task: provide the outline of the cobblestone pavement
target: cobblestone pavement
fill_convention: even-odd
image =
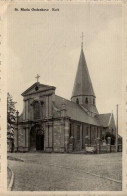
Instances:
[[[122,190],[122,184],[113,180],[122,181],[122,154],[120,153],[103,154],[95,155],[71,154],[57,154],[35,153],[12,153],[14,154],[9,154],[9,156],[24,160],[24,162],[12,160],[8,160],[8,164],[12,169],[15,175],[14,185],[13,187],[13,191],[71,191],[118,191]],[[90,172],[102,176],[113,179],[114,180],[105,179],[88,173],[86,172]]]

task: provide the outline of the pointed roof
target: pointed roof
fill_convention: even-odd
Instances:
[[[105,114],[99,114],[99,117],[103,125],[103,127],[110,127],[114,128],[115,131],[116,127],[113,113],[107,113]]]
[[[81,52],[79,61],[78,66],[78,67],[75,80],[72,94],[72,98],[73,96],[84,95],[90,96],[89,95],[96,97],[95,96],[95,95],[92,84],[89,73],[86,62],[83,50],[83,48],[81,48]]]
[[[111,116],[113,114],[109,113],[105,113],[107,114],[99,114],[99,118],[101,119],[103,126],[104,127],[108,127],[110,122]]]

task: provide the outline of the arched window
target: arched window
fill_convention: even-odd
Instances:
[[[88,104],[88,98],[86,96],[85,103]]]
[[[79,99],[77,97],[76,102],[78,105],[79,103]]]
[[[40,106],[39,102],[36,101],[33,106],[34,110],[34,119],[40,119]]]
[[[93,99],[93,105],[95,105],[95,99]]]

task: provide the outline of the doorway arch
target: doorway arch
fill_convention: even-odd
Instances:
[[[38,125],[35,125],[31,128],[30,133],[30,151],[43,151],[44,149],[44,130],[42,126]]]

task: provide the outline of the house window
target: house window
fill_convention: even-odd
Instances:
[[[33,106],[34,108],[34,119],[40,119],[40,106],[39,102],[36,101]]]
[[[80,140],[80,125],[77,125],[77,140]]]
[[[88,104],[88,98],[86,96],[85,103]]]

